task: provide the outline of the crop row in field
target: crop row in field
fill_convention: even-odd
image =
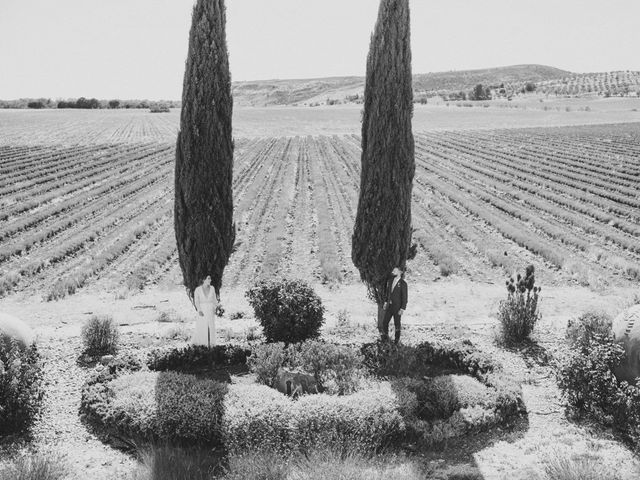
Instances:
[[[640,172],[640,137],[631,126],[602,126],[581,128],[417,133],[413,208],[414,239],[419,251],[408,267],[414,279],[458,274],[476,280],[495,281],[532,262],[545,282],[577,281],[596,285],[640,279],[640,209],[637,182]],[[52,148],[16,144],[0,148],[0,169],[19,183],[6,181],[0,187],[0,292],[37,289],[53,300],[84,287],[140,289],[176,271],[177,260],[172,221],[174,143],[170,142],[123,142]],[[233,183],[237,242],[225,274],[224,285],[246,285],[261,277],[296,276],[322,282],[352,282],[359,276],[350,260],[351,234],[357,205],[360,171],[360,141],[356,135],[288,137],[237,140]]]

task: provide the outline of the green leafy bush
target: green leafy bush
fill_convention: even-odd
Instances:
[[[43,386],[43,368],[39,353],[35,344],[23,347],[13,339],[9,340],[0,339],[0,436],[19,433],[26,431],[30,428],[40,411],[44,393]]]
[[[361,373],[363,357],[356,349],[346,346],[316,341],[308,341],[299,345],[299,359],[301,368],[313,375],[318,383],[326,393],[343,395],[354,392],[358,389]]]
[[[111,354],[115,354],[118,348],[119,334],[117,326],[110,316],[93,315],[83,326],[81,334],[85,348],[84,352],[93,357]]]
[[[599,419],[605,418],[610,410],[612,404],[617,404],[618,382],[613,372],[616,366],[620,364],[624,357],[624,349],[614,342],[612,338],[596,333],[590,341],[590,349],[584,351],[580,349],[572,349],[563,359],[558,372],[558,384],[569,407],[577,413],[588,413]]]
[[[613,371],[624,361],[625,355],[623,347],[614,341],[611,331],[611,325],[608,317],[601,314],[587,313],[568,326],[567,337],[570,347],[569,351],[560,359],[557,374],[558,384],[570,413],[577,416],[586,416],[606,426],[613,428],[636,445],[640,447],[640,382],[632,385],[625,381],[618,381]]]
[[[571,348],[577,349],[586,353],[594,343],[601,343],[598,339],[609,337],[612,333],[612,320],[610,316],[603,312],[597,312],[591,311],[583,314],[576,319],[569,320],[566,332],[566,338]]]
[[[298,344],[286,346],[282,342],[260,345],[254,348],[253,352],[248,361],[249,368],[257,375],[259,383],[269,386],[274,386],[277,375],[278,369],[282,367],[295,370],[302,370],[314,376],[322,390],[330,394],[344,394],[356,391],[361,377],[362,356],[355,348],[317,341],[309,341]]]
[[[271,387],[275,386],[278,370],[282,367],[287,367],[291,368],[290,360],[293,353],[293,348],[288,348],[281,342],[259,345],[254,348],[250,357],[248,358],[247,363],[251,371],[257,375],[257,381],[262,384]]]
[[[503,341],[507,343],[515,343],[520,342],[528,338],[541,317],[538,307],[540,288],[535,286],[535,278],[533,265],[529,265],[526,269],[524,278],[519,273],[515,281],[512,277],[506,282],[506,286],[508,294],[507,298],[499,303],[498,316],[501,326],[501,332]]]
[[[277,342],[294,343],[318,337],[324,320],[324,309],[321,300],[309,285],[302,281],[296,280],[284,280],[272,281],[260,281],[246,292],[246,297],[254,310],[255,316],[263,328],[267,342]]]

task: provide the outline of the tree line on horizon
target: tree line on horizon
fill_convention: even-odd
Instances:
[[[130,99],[126,100],[116,99],[109,100],[83,97],[68,99],[59,99],[43,98],[24,98],[12,100],[0,100],[0,109],[152,109],[160,107],[173,108],[181,108],[181,101],[177,100],[166,100],[152,101],[145,99]]]

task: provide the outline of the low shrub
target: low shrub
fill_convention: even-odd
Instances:
[[[285,346],[282,342],[260,345],[254,348],[253,352],[248,361],[249,368],[257,375],[259,383],[269,386],[274,386],[278,371],[282,367],[294,370],[302,370],[314,376],[316,381],[323,391],[330,394],[344,394],[354,392],[358,387],[360,377],[361,379],[362,356],[358,351],[350,347],[317,341],[309,341],[294,345]]]
[[[495,397],[490,390],[476,379],[467,375],[444,375],[427,380],[417,391],[419,405],[418,418],[426,420],[445,419],[450,417],[455,411],[472,406],[478,405],[485,406],[490,405],[495,401]]]
[[[290,449],[294,441],[295,423],[293,408],[294,404],[289,398],[277,391],[264,385],[248,385],[239,384],[231,385],[224,401],[224,415],[222,428],[224,443],[229,451],[236,452],[260,448],[279,451]]]
[[[248,358],[247,363],[251,371],[257,375],[257,381],[262,384],[271,387],[275,386],[278,370],[282,367],[291,367],[290,359],[293,353],[293,348],[288,348],[281,342],[259,345],[254,348],[250,357]]]
[[[21,346],[18,342],[13,339],[6,341],[0,338],[0,436],[21,433],[29,430],[40,411],[44,393],[43,384],[43,368],[39,353],[35,344],[25,347]]]
[[[599,480],[603,479],[612,480],[617,480],[622,478],[616,469],[605,465],[602,458],[598,458],[591,455],[571,455],[567,453],[555,454],[547,459],[544,469],[546,476],[549,480]]]
[[[399,403],[398,407],[406,421],[409,433],[425,444],[429,445],[445,441],[450,438],[485,429],[500,423],[506,423],[522,414],[525,410],[520,387],[502,373],[500,365],[495,363],[490,355],[480,351],[469,340],[435,343],[426,342],[415,346],[403,345],[396,346],[383,342],[362,345],[364,363],[372,374],[391,379]],[[460,375],[463,371],[470,375]]]
[[[358,389],[361,373],[363,357],[358,351],[351,347],[316,341],[310,341],[300,344],[298,356],[301,368],[313,375],[316,380],[326,393],[341,395],[354,392]]]
[[[298,443],[302,448],[310,449],[318,445],[357,445],[365,451],[374,451],[400,438],[405,429],[405,423],[399,411],[397,397],[389,382],[379,382],[350,395],[340,396],[323,394],[302,396],[295,404],[297,425]]]
[[[227,473],[220,479],[225,480],[364,480],[420,480],[431,477],[418,462],[393,455],[378,456],[368,452],[363,452],[356,448],[336,448],[332,446],[323,446],[308,452],[282,456],[263,450],[231,455],[229,459]]]
[[[258,283],[246,292],[249,303],[254,310],[255,316],[263,328],[267,342],[275,342],[294,343],[318,337],[324,320],[324,308],[320,299],[310,286],[300,280],[290,280],[268,281],[264,280]]]
[[[150,352],[148,356],[147,365],[151,370],[162,371],[170,370],[187,372],[205,367],[219,368],[245,364],[250,353],[250,350],[234,345],[217,345],[210,348],[206,346],[190,345],[189,346],[170,350],[162,349],[157,349]]]
[[[59,455],[48,453],[28,453],[20,456],[8,464],[0,468],[0,480],[64,480],[68,478],[69,468],[65,460]]]
[[[516,343],[528,339],[541,315],[538,308],[539,296],[541,288],[535,286],[535,278],[533,265],[529,265],[526,269],[524,278],[519,273],[517,276],[517,281],[511,278],[506,282],[506,286],[508,294],[507,299],[500,302],[498,312],[498,319],[501,325],[501,330],[502,340],[506,343]]]
[[[376,449],[399,437],[404,430],[404,422],[397,407],[396,396],[388,382],[371,386],[351,395],[341,396],[321,394],[304,396],[296,401],[268,387],[261,385],[231,385],[224,403],[223,434],[227,448],[232,452],[250,451],[261,447],[281,452],[304,450],[328,443],[359,445],[366,449]]]
[[[601,342],[597,340],[608,337],[612,334],[612,319],[607,313],[591,311],[583,314],[576,319],[570,319],[567,326],[566,333],[566,338],[570,347],[585,352],[591,348],[592,344]]]
[[[569,413],[578,416],[585,416],[614,429],[637,446],[640,446],[640,382],[632,385],[625,381],[619,382],[614,373],[615,369],[624,361],[625,355],[623,347],[614,341],[607,317],[600,315],[587,314],[580,317],[567,331],[568,340],[570,345],[569,351],[560,359],[557,371],[557,381]]]
[[[187,448],[165,445],[152,445],[140,452],[141,463],[135,471],[132,480],[211,480],[220,468],[220,459],[213,455],[211,449],[193,448]]]
[[[227,390],[226,384],[175,372],[160,372],[140,371],[116,377],[103,383],[95,383],[82,390],[81,409],[84,418],[104,428],[108,434],[133,440],[165,440],[175,443],[196,444],[219,444],[221,436],[222,410],[223,399]]]
[[[85,348],[84,353],[90,356],[95,357],[110,354],[115,354],[118,348],[119,334],[117,326],[111,316],[102,316],[94,315],[86,322],[82,329],[81,335]]]
[[[383,377],[415,377],[434,376],[444,373],[450,373],[462,371],[476,376],[483,375],[499,370],[501,367],[493,361],[491,355],[481,351],[468,340],[457,340],[446,342],[424,342],[414,346],[410,345],[397,345],[387,342],[368,343],[361,346],[364,366],[373,374]]]

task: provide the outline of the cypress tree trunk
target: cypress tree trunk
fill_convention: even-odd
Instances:
[[[193,10],[188,55],[184,77],[181,118],[176,148],[174,225],[180,264],[186,289],[191,299],[195,289],[207,275],[211,276],[213,287],[219,292],[224,268],[228,261],[235,239],[235,226],[233,222],[232,181],[233,160],[231,79],[229,69],[225,28],[226,19],[224,0],[197,0]]]
[[[379,321],[383,312],[381,307],[384,301],[386,280],[394,266],[405,267],[411,236],[411,207],[412,185],[415,170],[414,145],[411,124],[413,109],[410,39],[410,21],[408,0],[381,0],[375,30],[372,36],[367,64],[362,132],[361,178],[359,199],[352,241],[352,259],[368,289],[370,297],[377,302]]]

